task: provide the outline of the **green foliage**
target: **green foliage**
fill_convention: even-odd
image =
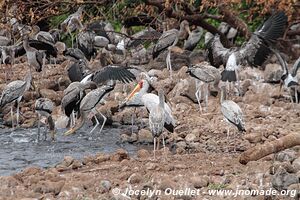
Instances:
[[[69,13],[67,13],[60,15],[51,17],[49,20],[50,24],[49,22],[51,28],[58,28],[61,23],[69,16]]]

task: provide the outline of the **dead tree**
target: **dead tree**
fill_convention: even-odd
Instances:
[[[281,138],[271,142],[265,143],[266,144],[256,146],[242,153],[240,157],[239,162],[242,164],[246,164],[251,161],[255,161],[273,153],[276,153],[285,149],[294,147],[295,146],[300,145],[300,134],[298,133],[291,133],[291,134],[281,137]]]

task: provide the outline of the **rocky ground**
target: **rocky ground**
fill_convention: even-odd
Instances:
[[[256,145],[275,140],[290,133],[300,131],[299,117],[300,113],[299,105],[291,104],[287,91],[279,92],[279,85],[266,82],[278,82],[282,73],[278,64],[268,64],[264,71],[247,68],[242,71],[240,75],[242,80],[241,85],[243,96],[231,96],[233,100],[240,105],[244,113],[247,132],[243,135],[233,133],[237,130],[231,126],[231,135],[227,139],[226,132],[228,124],[224,121],[220,110],[219,97],[210,96],[207,111],[201,115],[195,98],[195,81],[186,74],[186,66],[174,73],[173,80],[169,78],[169,72],[165,69],[152,69],[150,73],[158,77],[158,82],[153,86],[157,89],[163,88],[172,106],[174,115],[177,120],[177,126],[173,134],[164,133],[167,143],[167,149],[159,151],[157,160],[153,160],[153,154],[151,150],[142,149],[138,151],[136,156],[129,156],[124,150],[120,150],[110,155],[100,153],[95,156],[86,157],[82,160],[76,160],[68,156],[54,168],[44,169],[29,167],[22,172],[11,176],[0,178],[0,199],[130,199],[122,195],[113,195],[118,187],[123,193],[128,187],[136,191],[146,189],[164,191],[168,188],[177,189],[199,189],[200,195],[169,195],[163,194],[150,197],[146,195],[131,195],[131,199],[297,199],[296,195],[284,196],[237,196],[239,197],[208,195],[209,191],[215,189],[266,189],[274,188],[279,191],[290,189],[300,190],[300,152],[298,146],[275,155],[271,155],[257,161],[242,165],[238,162],[240,153]],[[69,61],[65,61],[58,65],[47,65],[46,69],[39,73],[34,72],[34,81],[39,91],[28,91],[24,96],[21,106],[22,117],[21,122],[23,127],[31,127],[36,125],[36,115],[33,110],[34,99],[40,97],[47,97],[53,100],[57,106],[54,115],[59,129],[65,125],[59,105],[64,89],[70,82],[66,75],[66,69]],[[122,124],[131,124],[133,112],[134,126],[134,132],[124,130],[120,138],[122,142],[137,143],[152,143],[152,137],[147,127],[147,111],[143,108],[126,108],[120,111],[117,104],[125,98],[124,89],[127,93],[134,87],[134,83],[125,88],[119,83],[115,89],[106,99],[105,105],[98,107],[112,122]],[[26,64],[15,64],[13,68],[13,79],[22,79],[27,69]],[[11,123],[10,107],[5,107],[2,111],[2,124],[8,127]],[[4,85],[4,73],[0,73],[0,92]]]

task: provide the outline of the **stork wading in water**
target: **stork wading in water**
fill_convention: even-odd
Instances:
[[[293,102],[292,90],[294,90],[295,102],[295,103],[299,103],[298,98],[299,81],[297,75],[298,70],[300,67],[300,57],[296,60],[291,70],[291,74],[288,70],[287,63],[277,50],[273,49],[272,50],[278,59],[283,71],[283,74],[281,78],[280,87],[280,92],[283,84],[289,91],[292,104]]]
[[[225,81],[236,80],[235,74],[232,69],[227,69],[228,58],[234,53],[236,58],[236,64],[244,66],[248,64],[251,66],[261,66],[266,60],[271,52],[270,46],[271,47],[276,44],[278,38],[282,37],[284,33],[287,22],[287,17],[284,12],[278,12],[265,21],[263,25],[258,28],[251,36],[250,39],[239,48],[235,47],[228,49],[224,47],[220,40],[220,36],[218,35],[213,36],[207,43],[207,48],[208,52],[207,56],[211,64],[217,68],[222,65],[227,67],[222,74],[222,80]]]
[[[7,104],[11,103],[11,112],[12,128],[14,127],[13,120],[13,110],[14,104],[12,103],[16,102],[17,104],[17,128],[19,125],[19,104],[21,100],[24,93],[29,89],[31,85],[32,77],[31,72],[28,72],[24,80],[18,80],[10,82],[9,84],[5,86],[2,92],[0,99],[0,107],[4,107]]]
[[[154,60],[163,50],[167,49],[168,51],[168,53],[166,57],[166,63],[167,67],[170,71],[170,76],[172,77],[171,55],[171,53],[172,49],[172,47],[173,49],[180,39],[183,39],[187,31],[189,35],[190,34],[189,23],[185,20],[181,22],[179,30],[175,29],[171,29],[163,32],[163,33],[159,38],[153,49],[153,53],[152,54]]]
[[[120,108],[122,108],[126,106],[134,106],[136,107],[141,106],[145,106],[150,114],[152,110],[151,119],[149,114],[149,125],[151,120],[152,121],[149,129],[153,128],[153,132],[152,133],[155,139],[157,137],[161,134],[158,130],[154,130],[160,125],[154,123],[158,120],[156,119],[162,116],[154,116],[156,111],[159,110],[160,114],[162,114],[162,109],[164,110],[164,114],[163,125],[161,125],[169,131],[169,132],[173,133],[176,125],[176,121],[173,116],[172,113],[170,106],[164,101],[163,93],[161,90],[159,93],[160,97],[156,95],[151,93],[147,93],[148,90],[150,86],[149,81],[147,78],[139,81],[137,85],[134,89],[120,106]],[[161,106],[158,108],[156,107]],[[161,131],[163,130],[158,129]],[[159,143],[159,141],[156,142]],[[163,101],[164,103],[161,102]]]
[[[196,91],[195,95],[197,99],[199,105],[200,113],[202,113],[202,109],[200,101],[201,100],[202,88],[204,85],[204,88],[205,110],[206,111],[208,104],[209,87],[209,83],[213,83],[213,85],[218,91],[218,85],[221,78],[221,76],[219,70],[208,63],[207,62],[203,62],[196,65],[189,66],[187,73],[191,76],[195,78],[196,82]]]
[[[106,117],[100,112],[96,109],[96,107],[104,96],[114,89],[115,84],[114,81],[109,81],[107,84],[100,87],[96,89],[91,91],[84,97],[80,103],[80,109],[79,107],[80,112],[80,116],[79,123],[74,126],[76,127],[71,128],[71,129],[64,133],[64,135],[70,135],[74,133],[81,128],[84,124],[88,117],[88,115],[91,115],[91,117],[98,113],[102,116],[104,120],[99,132],[100,134],[106,122]],[[96,116],[95,115],[96,124],[94,127],[90,132],[90,134],[97,128],[100,123],[99,122]]]
[[[244,119],[242,111],[238,104],[231,100],[226,100],[226,89],[224,85],[223,85],[221,86],[220,87],[221,92],[220,90],[221,96],[220,94],[221,111],[224,117],[224,118],[228,123],[233,125],[237,127],[239,132],[246,132],[245,127]],[[229,139],[229,127],[228,125],[227,132],[227,142]],[[234,133],[234,137],[235,139],[235,135]]]
[[[42,116],[46,117],[50,132],[51,138],[53,140],[55,140],[55,124],[52,117],[52,113],[54,108],[54,104],[50,99],[46,98],[40,98],[36,100],[35,105],[35,110],[38,114],[38,132],[37,141],[41,140],[40,139],[40,121]],[[47,138],[47,133],[45,130],[44,135],[44,140],[48,139]]]
[[[88,82],[83,83],[79,82],[72,82],[64,91],[64,95],[61,102],[61,107],[66,116],[68,116],[70,120],[70,125],[72,128],[75,124],[75,113],[78,113],[79,112],[80,104],[84,96],[86,95],[85,90],[90,89],[96,89],[97,87],[97,85],[93,82],[90,81]]]

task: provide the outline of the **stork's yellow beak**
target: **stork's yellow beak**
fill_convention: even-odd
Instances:
[[[70,135],[74,133],[74,129],[72,128],[63,134],[66,136]]]
[[[126,99],[127,99],[127,101],[131,99],[134,95],[134,94],[140,90],[141,89],[141,85],[139,82],[136,86]]]

